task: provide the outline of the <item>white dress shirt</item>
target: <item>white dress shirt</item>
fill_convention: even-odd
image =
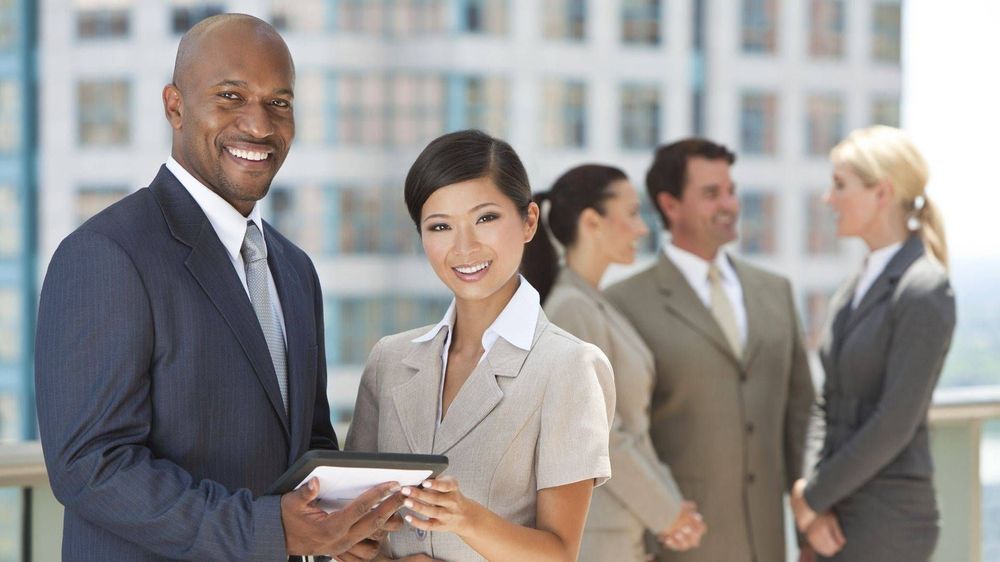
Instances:
[[[665,255],[681,272],[698,297],[707,308],[711,308],[711,291],[708,275],[710,263],[699,256],[678,247],[671,243],[667,243],[663,246]],[[719,270],[722,287],[732,306],[740,336],[741,344],[745,345],[747,337],[747,318],[741,283],[725,252],[719,251],[716,255],[714,262]]]
[[[244,216],[220,196],[202,184],[173,158],[168,157],[166,164],[167,169],[172,173],[191,195],[207,217],[229,256],[231,263],[249,298],[245,266],[241,251],[247,228],[247,222],[252,220],[260,230],[265,248],[267,247],[266,237],[264,233],[259,205],[255,205],[249,216]],[[281,305],[272,273],[267,269],[268,288],[273,311],[287,345],[287,338]]]
[[[857,308],[864,296],[884,270],[895,254],[901,249],[903,242],[899,242],[871,252],[865,259],[864,268],[858,280],[852,300],[852,309]]]
[[[541,309],[539,292],[523,277],[519,275],[519,286],[512,298],[494,321],[483,334],[481,343],[484,351],[479,360],[480,364],[500,337],[509,343],[525,351],[530,350]],[[442,373],[439,393],[437,423],[440,424],[442,418],[444,382],[446,378],[448,359],[456,313],[453,299],[442,320],[427,332],[411,341],[416,344],[432,340],[444,327],[448,330],[442,352]]]

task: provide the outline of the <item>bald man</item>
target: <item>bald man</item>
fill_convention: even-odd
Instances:
[[[287,46],[271,25],[250,16],[228,14],[203,20],[181,39],[172,83],[163,88],[163,109],[173,131],[171,155],[150,184],[89,220],[62,242],[51,261],[41,294],[36,349],[36,383],[40,433],[52,489],[65,507],[63,560],[279,560],[298,554],[336,554],[347,560],[374,558],[378,545],[366,538],[377,534],[403,502],[399,494],[371,508],[396,487],[391,483],[368,491],[345,510],[328,514],[309,505],[318,492],[313,485],[282,497],[262,495],[287,467],[310,448],[337,449],[327,401],[322,298],[316,272],[308,257],[261,218],[259,205],[287,154],[294,135],[293,99],[294,68]]]

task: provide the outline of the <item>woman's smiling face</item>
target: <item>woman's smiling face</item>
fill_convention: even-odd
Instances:
[[[434,271],[460,301],[472,301],[488,299],[508,288],[512,295],[525,244],[534,236],[537,226],[538,206],[531,202],[526,217],[520,214],[514,202],[500,191],[488,176],[452,184],[438,189],[431,194],[421,209],[420,226],[423,249]]]

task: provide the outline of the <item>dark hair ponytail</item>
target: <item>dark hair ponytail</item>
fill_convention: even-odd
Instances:
[[[579,216],[584,210],[591,208],[603,215],[605,211],[604,202],[612,196],[610,183],[628,178],[619,168],[596,164],[585,164],[571,169],[558,178],[549,191],[535,194],[534,199],[541,209],[538,230],[532,241],[527,244],[522,260],[521,271],[525,278],[538,290],[543,304],[552,289],[559,271],[559,255],[549,235],[553,236],[567,250],[577,242]]]

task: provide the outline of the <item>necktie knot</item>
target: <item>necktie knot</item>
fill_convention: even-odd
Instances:
[[[708,270],[708,280],[713,283],[717,283],[721,281],[721,274],[719,269],[716,263],[710,262]]]
[[[241,247],[241,254],[246,264],[252,263],[262,260],[266,260],[267,254],[262,235],[256,224],[252,221],[247,221],[247,228],[243,243]]]

